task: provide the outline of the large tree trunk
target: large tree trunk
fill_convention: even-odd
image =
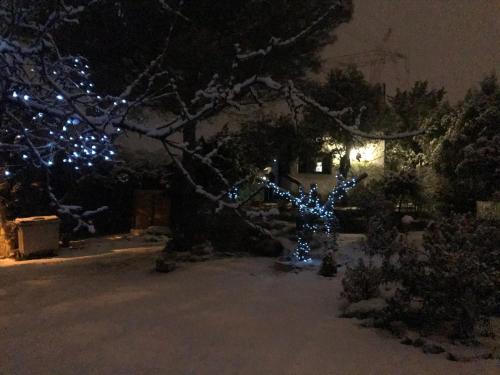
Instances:
[[[347,178],[351,167],[350,160],[350,153],[352,146],[351,144],[346,144],[346,150],[343,156],[341,157],[340,162],[339,169],[339,173],[346,178]]]
[[[173,239],[167,246],[169,250],[178,251],[190,251],[192,247],[207,240],[209,230],[208,226],[209,224],[210,208],[205,199],[195,192],[193,188],[180,172],[173,180],[169,194],[172,202],[172,227]],[[183,129],[183,141],[188,144],[191,149],[195,147],[196,143],[196,124],[191,124]],[[183,166],[194,176],[198,177],[195,170],[196,166],[189,155],[185,153],[183,156]]]

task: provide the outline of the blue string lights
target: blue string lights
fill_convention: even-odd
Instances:
[[[348,190],[354,187],[366,174],[356,178],[346,179],[340,173],[337,177],[337,184],[330,192],[324,203],[320,200],[316,184],[312,184],[307,194],[302,187],[299,187],[298,195],[295,195],[274,183],[270,181],[265,177],[261,177],[261,182],[271,189],[276,196],[281,199],[288,200],[298,210],[297,225],[297,245],[292,254],[295,261],[302,262],[308,262],[312,261],[310,254],[310,245],[308,239],[310,236],[319,231],[323,231],[328,236],[335,236],[335,227],[338,221],[334,212],[335,204],[344,197]]]
[[[55,60],[48,68],[47,63],[36,65],[34,61],[27,60],[24,65],[29,65],[30,76],[29,80],[19,81],[10,85],[7,92],[6,113],[0,134],[0,171],[4,178],[14,177],[16,171],[28,164],[41,168],[51,168],[57,162],[68,164],[76,171],[93,167],[98,159],[108,162],[113,160],[113,139],[119,132],[119,128],[112,125],[114,119],[127,109],[125,99],[98,96],[93,92],[94,85],[89,79],[89,67],[83,58],[65,57]]]
[[[240,194],[240,190],[239,186],[233,186],[229,192],[227,194],[229,199],[235,201],[239,198]]]

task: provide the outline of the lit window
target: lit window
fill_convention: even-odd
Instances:
[[[320,173],[324,172],[323,171],[323,163],[321,162],[317,162],[316,161],[315,172]]]

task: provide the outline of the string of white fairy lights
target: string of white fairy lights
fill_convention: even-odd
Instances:
[[[107,130],[94,128],[77,110],[72,110],[72,106],[83,108],[84,112],[94,111],[93,115],[110,119],[119,115],[123,105],[127,103],[125,99],[109,97],[104,98],[94,93],[94,85],[89,79],[89,67],[83,58],[64,58],[57,61],[49,70],[50,78],[60,89],[52,88],[47,84],[43,87],[19,84],[11,86],[9,94],[11,104],[8,108],[11,121],[5,124],[0,135],[0,145],[10,145],[8,150],[0,149],[6,156],[0,164],[0,169],[4,178],[9,178],[15,170],[22,168],[24,164],[30,163],[36,166],[50,168],[58,161],[72,165],[75,170],[94,167],[94,160],[111,161],[114,157],[113,138],[122,131],[119,127],[109,126]],[[33,77],[43,79],[44,72],[39,68],[35,67],[30,69]]]

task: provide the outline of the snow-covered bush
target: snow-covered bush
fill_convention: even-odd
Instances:
[[[475,337],[477,325],[488,322],[489,317],[499,312],[500,303],[500,230],[486,222],[482,222],[466,215],[455,215],[430,224],[424,233],[422,246],[411,243],[394,229],[388,229],[380,218],[371,218],[365,251],[370,257],[368,264],[360,259],[356,267],[347,269],[343,282],[344,291],[342,295],[352,302],[377,296],[380,284],[392,285],[396,292],[388,297],[389,307],[386,312],[386,321],[403,321],[414,328],[429,332],[439,331],[452,337],[467,339]]]
[[[412,320],[423,328],[433,329],[447,324],[450,328],[449,335],[468,339],[473,336],[476,324],[491,315],[498,306],[500,299],[500,234],[498,229],[468,216],[456,215],[431,224],[425,232],[422,249],[402,242],[397,253],[399,259],[392,279],[400,285],[392,304],[397,320]]]
[[[323,276],[327,277],[331,277],[336,275],[337,271],[337,264],[336,264],[333,251],[328,251],[323,258],[322,261],[320,269],[318,273]]]
[[[474,209],[476,200],[489,200],[500,184],[500,129],[499,125],[500,117],[500,87],[496,75],[491,75],[481,81],[478,88],[471,89],[461,103],[436,117],[427,120],[426,127],[431,131],[436,128],[441,129],[442,134],[429,143],[432,147],[432,165],[436,172],[442,177],[448,180],[448,184],[438,186],[438,192],[454,211],[466,211]]]
[[[363,250],[368,257],[367,263],[363,259],[359,259],[358,264],[354,267],[348,267],[343,280],[342,279],[343,289],[342,296],[346,298],[349,302],[357,302],[361,300],[377,297],[379,293],[379,287],[388,277],[391,272],[391,260],[395,251],[394,245],[400,234],[395,227],[391,227],[389,217],[379,214],[368,219],[365,245]],[[375,265],[373,260],[377,258],[382,259],[382,267]]]
[[[390,222],[387,217],[383,217],[380,215],[369,217],[367,228],[365,252],[370,256],[379,255],[385,258],[389,257],[394,253],[393,244],[399,234],[398,230],[394,227],[390,228]]]
[[[355,302],[376,297],[379,295],[379,287],[382,280],[382,274],[380,268],[375,266],[370,260],[367,264],[361,257],[355,267],[348,267],[342,280],[343,289],[342,296],[350,302]]]

